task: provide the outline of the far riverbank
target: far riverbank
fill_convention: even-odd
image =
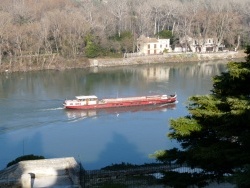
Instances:
[[[42,70],[62,70],[76,68],[102,67],[121,66],[137,65],[141,64],[162,63],[170,62],[174,63],[183,62],[208,61],[215,60],[221,60],[232,61],[235,59],[244,59],[245,55],[244,51],[238,51],[236,52],[229,52],[207,53],[166,53],[162,55],[138,56],[134,57],[120,58],[101,58],[89,59],[80,57],[72,60],[66,60],[59,56],[53,54],[45,59],[40,57],[30,57],[22,58],[22,61],[17,63],[17,62],[2,63],[0,66],[0,72],[16,72],[20,71],[22,72]],[[36,59],[44,59],[40,61]]]

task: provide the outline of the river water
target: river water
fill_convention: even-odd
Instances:
[[[61,71],[50,71],[7,73],[0,74],[0,144],[1,151],[0,158],[0,170],[6,167],[7,163],[20,156],[31,154],[43,156],[46,158],[73,157],[82,164],[85,169],[98,169],[107,165],[125,162],[136,164],[154,162],[156,161],[148,156],[158,150],[179,147],[177,142],[169,140],[166,135],[169,131],[169,119],[188,115],[185,104],[189,96],[200,94],[208,94],[212,88],[212,77],[226,70],[226,63],[222,61],[215,62],[183,63],[172,63],[109,68],[76,69]],[[75,110],[65,110],[62,105],[65,98],[72,99],[76,95],[96,95],[101,98],[135,96],[159,94],[171,94],[176,92],[178,96],[178,103],[174,105],[169,105],[157,107],[127,108],[108,110],[89,111]]]

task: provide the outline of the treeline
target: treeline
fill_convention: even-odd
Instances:
[[[161,37],[170,37],[173,46],[177,43],[179,38],[187,36],[194,37],[215,38],[218,44],[224,43],[228,49],[236,49],[249,43],[250,30],[249,26],[250,22],[250,0],[244,0],[164,0],[60,0],[1,0],[0,9],[0,64],[8,63],[10,64],[19,63],[30,58],[31,63],[44,63],[55,59],[54,53],[64,59],[71,59],[81,56],[90,58],[104,56],[120,55],[124,52],[136,52],[136,40],[140,35],[151,36],[157,36],[160,32]]]

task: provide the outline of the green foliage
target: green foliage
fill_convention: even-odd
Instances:
[[[198,131],[200,130],[200,125],[195,121],[187,117],[183,117],[185,118],[180,118],[177,120],[171,120],[171,126],[172,124],[171,130],[176,130],[173,132],[169,133],[169,137],[172,138],[178,138],[180,136],[190,135],[191,132]]]
[[[112,40],[119,41],[123,41],[124,40],[133,38],[133,37],[132,33],[128,31],[123,31],[125,32],[121,32],[120,37],[118,33],[115,35],[109,38]]]
[[[159,32],[155,35],[157,36],[161,39],[171,39],[173,36],[171,31],[167,30],[163,30]]]
[[[101,169],[104,170],[124,170],[133,168],[137,165],[134,165],[129,163],[125,163],[123,162],[119,164],[112,164],[111,166],[107,166]]]
[[[239,95],[245,96],[249,94],[250,88],[245,86],[249,85],[250,75],[250,62],[242,62],[240,63],[236,62],[232,62],[228,64],[228,68],[231,72],[226,72],[221,75],[214,78],[214,89],[212,90],[214,94],[222,97],[225,96],[241,96]]]
[[[119,183],[104,183],[98,187],[102,188],[126,188],[129,186]]]
[[[171,121],[171,131],[169,137],[176,140],[180,143],[181,149],[174,149],[158,152],[155,155],[159,161],[166,163],[171,163],[186,164],[192,167],[197,167],[204,170],[204,174],[194,175],[186,178],[195,185],[197,181],[206,183],[210,178],[219,181],[223,181],[226,174],[231,174],[230,178],[235,177],[233,180],[240,186],[245,187],[250,187],[250,182],[245,174],[249,174],[250,156],[250,144],[249,140],[250,136],[250,89],[249,85],[250,81],[250,47],[247,47],[247,55],[246,62],[237,63],[233,62],[228,63],[228,71],[214,77],[214,82],[212,94],[204,96],[193,96],[189,98],[187,107],[189,111],[189,115],[185,117],[181,117]],[[200,179],[196,179],[198,175]],[[212,176],[205,176],[209,174]]]
[[[42,156],[30,155],[25,155],[20,157],[19,157],[12,161],[7,164],[7,167],[11,166],[21,161],[31,160],[46,159]]]
[[[168,30],[163,30],[159,32],[156,34],[156,37],[159,37],[161,39],[170,39],[170,43],[173,49],[174,49],[176,44],[179,43],[178,39],[174,34],[173,36],[172,31]],[[166,53],[169,51],[163,51]]]
[[[246,165],[243,169],[236,171],[236,172],[233,179],[233,184],[235,181],[238,187],[239,188],[249,188],[250,182],[250,165]]]
[[[164,53],[168,53],[168,49],[164,49],[163,52]]]
[[[90,35],[88,35],[87,37],[86,35],[85,42],[86,46],[85,47],[85,53],[86,57],[90,58],[94,58],[97,57],[102,54],[102,50],[100,46],[96,44],[95,40],[94,42],[94,37]]]
[[[101,168],[101,170],[109,170],[113,171],[120,170],[125,170],[138,168],[145,167],[155,167],[163,164],[161,163],[146,163],[142,165],[139,165],[128,163],[123,162],[119,164],[112,164],[112,165]]]
[[[114,36],[110,37],[110,41],[117,42],[118,42],[119,49],[116,49],[116,51],[121,52],[133,52],[133,35],[132,33],[128,31],[125,31],[121,33],[120,36],[117,34]]]
[[[245,54],[246,53],[247,54],[246,58],[246,62],[250,63],[250,46],[246,46]]]
[[[198,185],[196,186],[200,187],[204,186],[208,184],[205,180],[204,182],[204,177],[197,173],[193,174],[187,173],[180,173],[172,171],[168,171],[170,172],[164,172],[164,177],[162,181],[165,184],[169,185],[170,187],[177,188],[186,188],[193,185]]]

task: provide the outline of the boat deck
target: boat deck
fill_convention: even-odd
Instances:
[[[154,99],[157,100],[161,99],[161,96],[160,95],[157,95],[153,96],[148,96],[134,97],[118,98],[103,99],[104,102],[112,103],[113,102],[127,102],[132,101],[130,102],[137,101],[144,101],[150,99],[150,100]]]

